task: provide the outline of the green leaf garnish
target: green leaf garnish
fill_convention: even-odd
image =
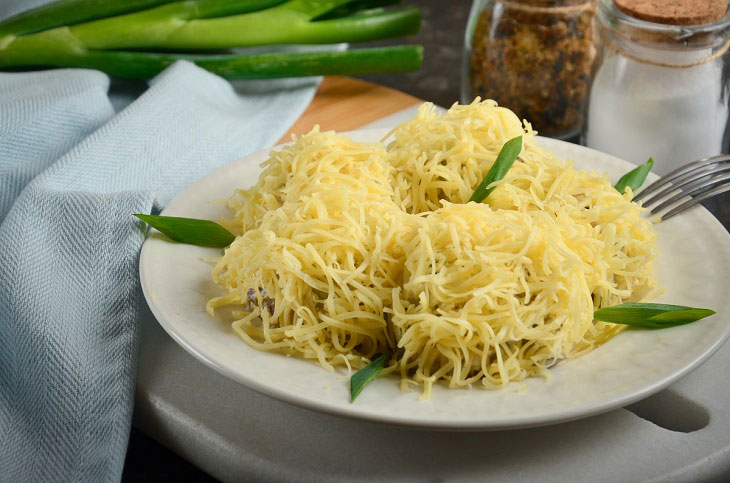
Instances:
[[[137,217],[177,242],[200,246],[222,248],[228,246],[235,240],[235,236],[222,226],[210,220],[152,215],[138,214],[133,215]]]
[[[623,324],[637,327],[656,328],[672,327],[690,323],[715,314],[713,310],[676,305],[645,303],[626,303],[601,309],[594,311],[594,319],[600,321]]]
[[[493,191],[495,187],[488,188],[489,185],[504,178],[518,156],[522,148],[522,136],[518,136],[506,142],[501,149],[494,163],[479,186],[475,190],[469,201],[480,203]]]
[[[350,380],[351,402],[353,402],[363,389],[364,387],[378,376],[390,359],[390,354],[386,353],[378,357],[369,364],[352,375]]]
[[[620,178],[614,188],[617,190],[623,195],[627,186],[631,188],[634,193],[641,187],[652,168],[654,163],[653,158],[649,158],[647,162],[630,171]]]

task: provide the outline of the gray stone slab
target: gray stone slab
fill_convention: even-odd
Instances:
[[[505,481],[722,481],[730,472],[730,391],[726,375],[730,362],[730,346],[725,345],[708,362],[671,387],[631,408],[559,425],[513,431],[461,433],[418,430],[353,420],[312,412],[261,395],[209,369],[178,346],[148,313],[143,326],[134,426],[222,481],[472,481],[476,480]],[[666,429],[644,418],[652,419],[675,430]]]

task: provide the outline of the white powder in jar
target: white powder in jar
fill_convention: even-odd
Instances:
[[[728,85],[722,74],[722,57],[691,67],[668,67],[636,61],[608,51],[607,57],[596,73],[590,96],[587,124],[584,141],[587,146],[639,164],[651,157],[655,160],[654,171],[661,175],[693,160],[721,153],[728,122]],[[644,49],[640,56],[661,63],[685,64],[706,58],[713,53],[708,49],[687,52]]]

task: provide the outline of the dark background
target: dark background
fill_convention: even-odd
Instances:
[[[424,62],[421,71],[403,74],[361,76],[362,79],[388,86],[445,107],[459,101],[461,67],[464,32],[471,4],[471,0],[423,0],[419,1],[403,1],[404,5],[420,5],[423,17],[422,26],[419,33],[412,38],[380,42],[370,45],[383,45],[401,43],[417,43],[424,45]],[[193,481],[207,482],[216,480],[160,445],[141,432],[133,428],[131,434],[122,480],[130,482]],[[730,193],[726,193],[704,204],[722,222],[727,230],[730,226]]]

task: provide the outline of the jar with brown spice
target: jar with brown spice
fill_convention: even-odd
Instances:
[[[512,110],[522,119],[526,119],[542,135],[564,139],[575,137],[581,130],[594,58],[593,33],[595,0],[474,0],[465,38],[464,71],[462,77],[462,102],[467,103],[477,96],[496,100],[499,104]]]

